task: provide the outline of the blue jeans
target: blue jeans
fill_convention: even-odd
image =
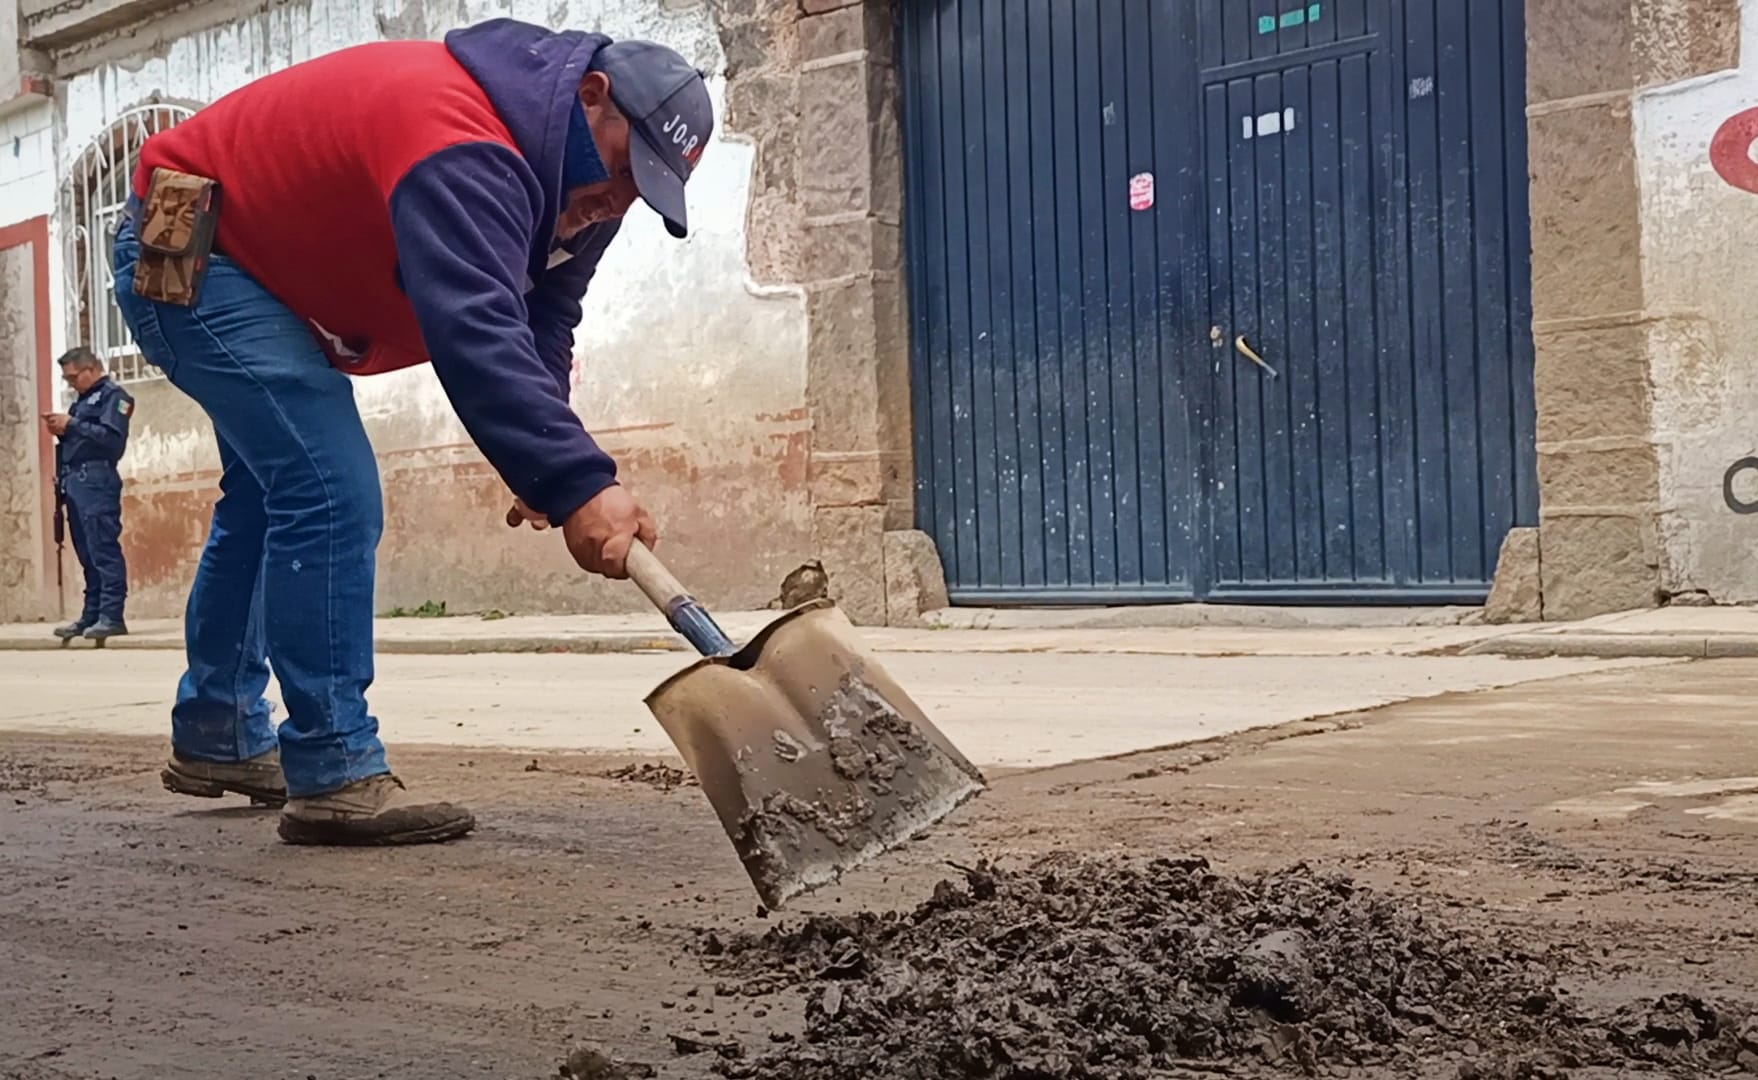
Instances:
[[[373,612],[376,547],[382,531],[382,501],[376,461],[353,398],[349,378],[332,367],[303,322],[228,258],[214,256],[194,308],[151,302],[132,292],[139,239],[126,218],[114,238],[115,298],[146,359],[204,409],[215,428],[223,471],[208,538],[187,604],[185,632],[188,663],[172,713],[173,748],[181,757],[227,763],[257,756],[278,745],[264,694],[271,664],[282,688],[288,715],[277,734],[290,797],[312,797],[388,771],[376,721],[364,698],[373,678]]]
[[[122,533],[121,510],[122,482],[114,464],[91,462],[69,466],[59,482],[64,496],[71,539],[85,579],[84,600],[79,623],[88,626],[104,621],[123,624],[126,595],[126,565],[120,542]]]

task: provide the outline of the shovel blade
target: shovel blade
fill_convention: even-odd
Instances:
[[[818,601],[781,616],[732,657],[703,659],[657,687],[646,702],[697,778],[740,857],[763,903],[772,909],[917,836],[984,789],[984,778],[858,642],[849,620],[828,601]]]

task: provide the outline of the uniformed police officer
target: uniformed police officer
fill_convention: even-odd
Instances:
[[[59,359],[63,380],[77,395],[67,414],[51,413],[42,416],[46,427],[57,439],[58,492],[66,506],[74,548],[85,577],[84,605],[79,619],[54,631],[63,641],[82,636],[97,643],[125,633],[126,568],[121,547],[121,480],[117,466],[126,448],[134,399],[108,377],[96,353],[82,346],[71,349]]]

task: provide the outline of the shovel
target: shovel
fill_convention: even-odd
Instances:
[[[739,649],[649,549],[636,541],[625,564],[631,578],[703,658],[664,682],[646,697],[647,704],[696,777],[731,840],[762,902],[772,910],[922,833],[985,788],[984,778],[856,640],[852,623],[828,600],[816,600],[780,616]]]

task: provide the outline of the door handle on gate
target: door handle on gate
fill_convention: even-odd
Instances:
[[[1235,347],[1240,354],[1267,372],[1272,379],[1280,376],[1277,370],[1266,362],[1247,342],[1244,336],[1240,335],[1236,338]]]

